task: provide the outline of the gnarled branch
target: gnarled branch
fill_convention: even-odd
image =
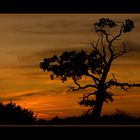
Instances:
[[[98,94],[97,93],[96,90],[95,92],[87,93],[86,92],[83,96],[83,99],[87,99],[88,101],[89,96],[94,95]]]
[[[97,82],[101,81],[100,80],[100,79],[93,75],[89,73],[88,73],[85,75],[91,77],[94,81],[97,86],[99,84]]]
[[[93,88],[97,89],[97,86],[95,85],[88,84],[84,86],[82,86],[77,82],[76,78],[73,77],[73,79],[74,83],[78,86],[77,87],[76,89],[74,86],[69,86],[72,91],[77,91],[83,89],[89,88]]]
[[[120,88],[126,91],[130,88],[133,87],[140,87],[140,84],[134,84],[136,83],[131,84],[127,83],[121,83],[116,81],[112,79],[108,82],[107,81],[107,86],[110,87],[114,86],[118,87],[122,87]]]

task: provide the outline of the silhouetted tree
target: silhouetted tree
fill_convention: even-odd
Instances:
[[[36,117],[32,111],[27,109],[22,108],[18,105],[14,104],[16,103],[11,102],[6,104],[0,103],[0,124],[9,124],[7,125],[12,124],[33,124],[35,123],[37,118]]]
[[[134,27],[134,25],[133,21],[129,19],[122,22],[117,22],[109,19],[101,18],[99,21],[94,24],[94,28],[95,29],[91,30],[98,34],[99,37],[96,43],[92,42],[90,44],[93,48],[91,52],[87,53],[86,51],[82,50],[78,52],[73,50],[74,51],[66,52],[68,51],[63,52],[60,56],[55,55],[49,58],[44,58],[43,62],[40,63],[40,68],[44,70],[45,71],[51,72],[50,78],[53,80],[56,77],[60,77],[62,81],[63,82],[67,81],[68,78],[72,78],[75,84],[75,86],[70,86],[70,88],[74,91],[90,88],[93,88],[93,92],[84,94],[82,99],[79,103],[81,104],[79,105],[91,106],[90,110],[92,110],[93,117],[97,120],[100,116],[102,108],[104,102],[113,101],[112,97],[113,93],[109,91],[110,88],[115,86],[127,91],[128,88],[135,86],[140,86],[140,84],[136,84],[122,83],[118,82],[113,73],[113,79],[111,79],[107,78],[111,66],[113,61],[117,59],[119,57],[133,50],[127,49],[123,41],[122,46],[116,48],[115,43],[115,42],[119,40],[122,35],[127,33],[131,31]],[[80,81],[84,76],[89,77],[93,80],[93,83],[87,84],[83,86],[80,83]]]

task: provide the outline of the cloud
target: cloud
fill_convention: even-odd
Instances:
[[[135,50],[134,51],[139,53],[140,51],[140,44],[136,43],[133,41],[134,42],[130,41],[125,41],[126,47],[126,48],[131,49]]]
[[[61,35],[65,36],[67,34],[79,34],[87,32],[88,30],[92,30],[90,28],[91,24],[89,24],[91,20],[88,16],[84,16],[78,15],[80,16],[70,15],[55,15],[51,16],[47,15],[43,15],[45,16],[41,18],[41,17],[36,16],[36,22],[32,23],[34,22],[29,21],[29,19],[22,24],[19,25],[14,28],[16,32],[22,33],[38,35],[47,35],[48,33],[49,37],[51,35]],[[21,18],[20,16],[19,18]],[[33,18],[32,16],[31,18]]]
[[[91,41],[94,37],[94,35],[91,31],[93,25],[92,24],[98,19],[102,17],[107,17],[120,18],[120,19],[128,17],[132,18],[136,20],[136,23],[139,22],[140,18],[138,15],[121,15],[117,16],[116,14],[112,15],[113,14],[106,14],[100,15],[102,14],[96,15],[98,14],[80,15],[61,15],[63,14],[57,15],[49,15],[45,14],[47,15],[43,15],[37,16],[39,15],[32,16],[34,15],[24,16],[16,16],[12,18],[16,21],[18,19],[19,22],[16,24],[12,26],[15,28],[12,28],[17,36],[16,42],[20,47],[19,43],[23,44],[27,49],[23,50],[23,48],[21,45],[21,52],[14,55],[18,55],[18,61],[24,65],[20,66],[27,67],[38,66],[38,64],[42,58],[49,56],[53,54],[58,54],[62,52],[67,49],[75,49],[86,48],[86,45],[81,43],[87,43]],[[139,32],[139,29],[136,25],[136,29],[134,33],[135,35],[135,32]],[[131,42],[131,45],[135,45],[139,46],[136,44],[132,44]],[[128,55],[130,57],[132,53]],[[11,53],[15,53],[13,52],[8,52]],[[138,49],[138,47],[135,48]],[[134,56],[136,56],[135,53]],[[27,64],[24,63],[29,63]]]
[[[24,100],[28,98],[28,99],[36,97],[46,96],[48,95],[44,92],[42,92],[39,90],[35,91],[29,92],[28,91],[23,93],[19,91],[20,92],[10,94],[5,97],[1,97],[1,99],[0,97],[1,101],[7,101],[14,100],[12,101]]]
[[[26,54],[22,54],[17,56],[18,61],[22,64],[25,64],[26,63],[25,67],[28,66],[26,67],[30,66],[28,67],[34,67],[39,65],[39,62],[41,62],[43,58],[44,59],[46,57],[50,57],[54,55],[54,54],[59,55],[65,51],[77,50],[78,51],[83,50],[87,50],[91,49],[86,43],[84,44],[85,43],[81,44],[83,43],[76,44],[72,43],[74,44],[69,44],[68,47],[54,48],[49,48],[43,49],[39,51],[36,51],[30,52]]]
[[[128,53],[127,53],[122,56],[117,60],[116,59],[116,63],[122,63],[123,61],[123,64],[129,64],[127,63],[132,64],[138,63],[137,64],[139,63],[140,65],[139,61],[140,57],[139,52],[140,54],[140,44],[138,43],[137,43],[130,41],[125,41],[124,44],[125,42],[126,49],[132,49],[132,51]]]

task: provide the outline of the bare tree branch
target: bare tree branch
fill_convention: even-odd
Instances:
[[[119,57],[124,54],[132,51],[132,49],[126,49],[124,42],[123,43],[123,50],[118,52],[119,53],[114,54],[113,59],[115,59]]]
[[[124,25],[122,24],[121,28],[120,29],[119,34],[117,35],[110,41],[111,43],[120,37],[122,33]]]
[[[126,91],[130,88],[133,87],[140,87],[140,84],[134,84],[136,83],[131,84],[127,83],[122,83],[118,82],[115,80],[111,79],[110,81],[106,83],[107,87],[108,88],[113,86],[120,87],[122,87],[120,88]]]
[[[96,43],[96,47],[95,45],[96,49],[98,46],[98,44],[100,40],[100,34],[99,37]]]
[[[100,79],[93,75],[89,73],[87,73],[86,76],[88,76],[92,78],[93,80],[97,82],[98,81],[99,83]]]
[[[111,40],[108,39],[109,34],[105,33],[106,37],[106,41],[109,43],[108,47],[111,54],[111,57],[115,56],[114,55],[113,48],[112,50],[112,45],[113,41],[117,40],[120,36],[121,36],[122,32],[124,26],[122,25],[120,29],[119,34],[117,35]]]
[[[103,35],[101,35],[101,44],[103,49],[104,59],[106,65],[107,63],[106,58],[106,54],[105,47],[103,43]]]
[[[98,89],[97,88],[97,86],[96,85],[92,85],[88,84],[84,86],[81,86],[74,77],[73,80],[75,84],[76,84],[78,88],[75,88],[72,86],[69,87],[74,91],[77,91],[81,89],[92,88]]]
[[[117,79],[115,78],[115,74],[112,73],[113,78],[117,83]]]
[[[105,56],[103,55],[102,54],[99,49],[95,46],[94,45],[91,41],[91,43],[92,47],[97,51],[101,58],[103,58],[104,63],[107,64],[107,62]]]
[[[109,35],[113,36],[111,37],[114,38],[114,36],[110,31],[108,27],[107,26],[108,35]]]
[[[110,42],[108,46],[111,56],[112,58],[114,54],[112,47],[110,46],[112,46],[112,42]]]
[[[83,95],[83,99],[85,99],[85,97],[88,101],[89,96],[98,94],[95,92],[91,92],[93,93],[86,93]]]
[[[105,33],[106,40],[109,44],[110,42],[110,41],[108,37],[109,36],[105,31],[104,35]]]

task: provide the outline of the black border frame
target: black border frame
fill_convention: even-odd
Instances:
[[[0,2],[0,13],[19,13],[17,14],[26,13],[139,13],[140,11],[140,4],[139,0],[97,0],[55,0],[31,0],[3,0],[1,1]]]
[[[51,0],[53,1],[43,0],[34,1],[26,0],[17,0],[19,1],[13,0],[2,0],[4,1],[0,1],[0,14],[58,14],[75,14],[73,13],[79,14],[77,13],[84,14],[97,14],[106,13],[111,14],[115,13],[119,14],[140,13],[140,5],[139,0],[121,0],[117,1],[105,0],[101,0],[97,1],[93,0],[79,0],[75,1],[65,0]],[[70,127],[68,126],[62,127],[64,126],[56,126],[52,127],[38,126],[37,127],[31,126],[13,126],[9,125],[11,126],[0,126],[1,137],[3,138],[3,136],[7,136],[11,139],[16,138],[21,139],[25,137],[27,140],[30,136],[32,140],[35,136],[35,138],[43,139],[41,138],[47,139],[48,137],[52,139],[54,138],[61,139],[65,138],[66,139],[86,139],[90,138],[107,139],[111,138],[111,140],[115,138],[123,139],[124,138],[132,138],[134,139],[139,137],[139,131],[140,126],[116,126],[118,127],[112,126],[108,127],[104,126],[96,127],[84,126],[86,127],[78,126],[74,127],[74,126]]]

